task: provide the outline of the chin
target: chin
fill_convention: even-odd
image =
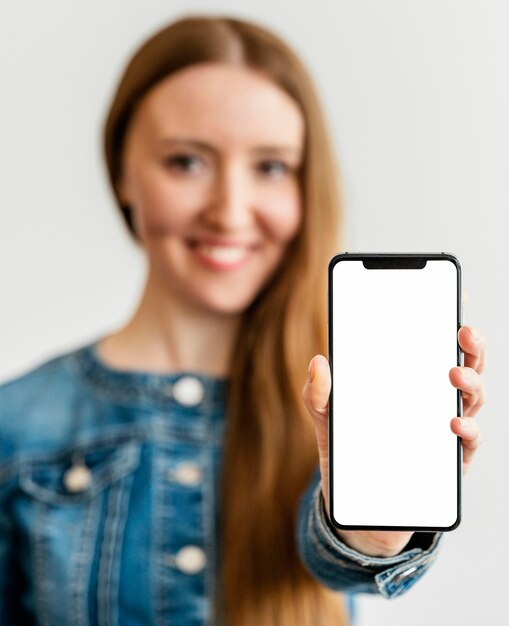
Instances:
[[[238,315],[243,313],[251,304],[257,295],[253,293],[251,296],[234,298],[231,293],[226,295],[206,298],[202,296],[200,299],[201,306],[216,314],[231,315]]]
[[[247,303],[224,302],[220,303],[208,303],[207,307],[209,311],[217,314],[226,316],[233,315],[239,315],[243,313],[250,306],[251,301]]]

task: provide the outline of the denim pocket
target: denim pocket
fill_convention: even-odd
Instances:
[[[20,487],[27,494],[42,502],[49,504],[68,504],[77,503],[95,496],[102,490],[110,486],[136,467],[139,461],[139,443],[130,442],[119,446],[104,446],[99,443],[69,448],[57,454],[39,455],[20,463]],[[66,485],[66,477],[73,469],[75,463],[83,466],[85,471],[89,473],[89,484],[82,489],[76,490],[69,489]]]
[[[20,487],[22,496],[19,500],[18,514],[22,531],[23,546],[33,579],[35,606],[39,623],[44,625],[63,624],[86,626],[90,624],[116,624],[118,620],[118,591],[123,534],[129,506],[134,470],[138,467],[140,456],[140,443],[130,440],[114,444],[96,440],[64,449],[56,453],[33,454],[20,461]],[[80,467],[82,481],[69,480],[69,473],[75,472]]]

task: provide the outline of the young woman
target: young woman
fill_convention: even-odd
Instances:
[[[365,591],[392,597],[404,592],[428,570],[443,537],[438,533],[337,532],[327,522],[327,402],[331,381],[326,352],[326,268],[330,257],[340,249],[340,208],[329,138],[311,79],[294,53],[278,38],[259,26],[233,19],[191,17],[175,22],[154,35],[133,56],[118,85],[105,123],[105,155],[112,189],[130,234],[146,254],[148,269],[145,288],[136,311],[123,327],[49,360],[0,387],[0,620],[2,624],[155,625],[314,626],[347,624],[353,613],[352,594]],[[451,367],[450,383],[464,391],[466,418],[451,420],[451,431],[462,436],[466,466],[482,437],[474,417],[486,394],[479,376],[487,358],[482,337],[475,341],[471,328],[462,327],[458,339],[466,354],[465,367]]]

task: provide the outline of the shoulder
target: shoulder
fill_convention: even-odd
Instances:
[[[0,384],[0,463],[22,451],[46,444],[50,445],[64,438],[71,428],[72,422],[70,417],[80,395],[84,393],[73,365],[76,355],[82,350],[83,346],[58,353]]]

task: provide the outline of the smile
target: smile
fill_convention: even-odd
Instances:
[[[227,270],[228,269],[235,269],[244,265],[252,253],[252,249],[244,246],[227,245],[229,246],[204,244],[197,242],[189,244],[190,249],[201,263],[210,268]]]

